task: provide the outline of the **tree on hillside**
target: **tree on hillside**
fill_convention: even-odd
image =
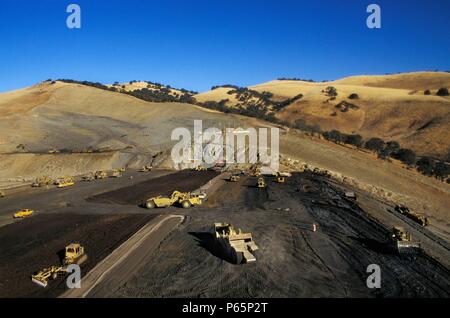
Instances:
[[[449,96],[449,93],[448,89],[443,87],[444,88],[441,88],[437,91],[436,95],[439,96]]]
[[[424,95],[431,95],[431,91],[428,89],[424,91]]]
[[[359,99],[359,95],[355,93],[353,93],[349,95],[348,98],[349,99]]]
[[[403,148],[402,148],[392,155],[392,157],[397,159],[410,166],[414,165],[416,160],[416,156],[415,152],[409,149]]]
[[[332,98],[337,96],[338,94],[336,88],[332,86],[328,86],[324,91],[324,92],[327,96],[332,97]]]
[[[431,158],[427,157],[423,157],[419,160],[416,163],[418,171],[425,175],[430,176],[434,175],[433,174],[434,168],[434,162]]]
[[[369,139],[365,144],[365,148],[376,152],[379,153],[384,149],[385,143],[382,139],[376,137]]]
[[[450,165],[449,165],[442,161],[438,161],[440,162],[437,162],[434,169],[434,173],[436,177],[442,181],[447,178],[450,173]]]
[[[346,136],[346,138],[345,143],[353,145],[359,148],[361,147],[363,143],[363,139],[361,135],[357,134],[353,134]]]
[[[332,131],[326,132],[322,135],[326,138],[325,139],[338,143],[340,143],[344,142],[345,138],[345,136],[340,132],[336,130],[332,130]]]

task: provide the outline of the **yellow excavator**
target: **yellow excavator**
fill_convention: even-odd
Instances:
[[[202,200],[201,196],[189,193],[185,193],[178,191],[174,191],[169,197],[165,196],[161,196],[153,197],[145,201],[145,208],[151,209],[157,207],[165,207],[172,206],[177,204],[184,208],[189,208],[193,206],[202,204]]]
[[[36,273],[31,276],[32,281],[42,287],[47,287],[49,279],[57,279],[58,275],[67,273],[67,266],[71,264],[75,264],[80,265],[87,260],[87,255],[83,246],[78,243],[72,243],[65,247],[65,256],[63,260],[64,266],[52,266],[44,269]]]

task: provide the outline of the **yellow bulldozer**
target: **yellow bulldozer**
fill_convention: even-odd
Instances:
[[[29,209],[23,209],[19,211],[15,213],[14,213],[13,217],[16,218],[24,218],[29,217],[33,215],[34,211]]]
[[[394,245],[395,248],[397,249],[399,253],[403,253],[411,250],[414,249],[420,248],[420,243],[418,242],[414,242],[412,239],[411,235],[402,227],[398,226],[394,226],[392,230],[392,241]]]
[[[198,171],[205,171],[207,170],[206,167],[205,167],[201,165],[197,166],[191,170]]]
[[[257,181],[257,187],[260,188],[265,188],[267,185],[263,177],[259,177]]]
[[[52,266],[44,269],[36,273],[31,276],[32,281],[42,287],[47,287],[49,279],[57,279],[58,275],[67,273],[67,266],[71,264],[75,264],[80,265],[87,260],[87,255],[85,252],[84,247],[77,243],[72,243],[65,247],[65,256],[62,262],[63,262],[64,266]]]
[[[120,178],[122,177],[122,173],[118,170],[113,170],[111,173],[110,177],[113,178]]]
[[[138,171],[143,172],[148,172],[152,170],[152,166],[149,164],[145,165]]]
[[[240,176],[236,174],[232,174],[229,179],[229,181],[234,182],[236,182],[240,180]]]
[[[252,262],[257,261],[255,257],[252,253],[257,250],[258,250],[258,246],[254,242],[251,233],[243,233],[241,229],[235,228],[232,224],[226,223],[214,223],[213,233],[215,240],[219,247],[225,255],[228,258],[234,263],[239,264]]]
[[[151,199],[146,200],[145,205],[146,208],[151,209],[156,207],[160,208],[161,207],[167,207],[175,205],[179,205],[184,208],[191,208],[189,207],[202,204],[202,197],[203,196],[189,193],[184,193],[179,191],[175,191],[169,196],[160,196],[149,198]]]

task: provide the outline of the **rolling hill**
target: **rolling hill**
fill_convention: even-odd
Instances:
[[[364,138],[379,137],[385,140],[394,140],[399,142],[402,147],[413,149],[420,155],[449,159],[450,151],[450,97],[436,96],[437,90],[442,87],[450,87],[450,73],[438,72],[420,72],[378,76],[355,76],[329,82],[311,82],[296,80],[276,80],[249,87],[250,92],[254,91],[270,97],[270,101],[277,102],[289,101],[282,109],[274,109],[270,103],[266,103],[268,111],[274,111],[275,117],[282,121],[293,123],[302,119],[310,125],[319,125],[323,131],[335,129],[347,134],[354,133],[361,134]],[[235,88],[229,87],[219,87],[210,91],[195,95],[196,100],[203,103],[210,101],[218,102],[222,101],[228,108],[244,108],[256,105],[264,107],[264,102],[255,97],[245,100],[240,100]],[[329,96],[323,91],[330,86],[335,87],[337,95],[334,99]],[[288,100],[297,96],[302,96],[292,102]],[[424,95],[425,90],[430,90],[430,95]]]

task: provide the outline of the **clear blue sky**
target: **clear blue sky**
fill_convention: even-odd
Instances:
[[[0,1],[0,91],[23,87],[47,79],[67,78],[111,83],[115,81],[148,80],[205,92],[214,84],[234,84],[246,86],[282,77],[297,77],[318,80],[333,79],[356,74],[379,74],[423,70],[450,70],[450,0],[314,0],[306,1],[230,0],[226,1],[210,0],[140,0],[68,0],[26,0],[8,1]],[[366,27],[366,6],[371,3],[378,3],[382,9],[382,29],[372,31]],[[82,27],[79,31],[66,28],[66,6],[71,3],[80,4],[82,11]]]

